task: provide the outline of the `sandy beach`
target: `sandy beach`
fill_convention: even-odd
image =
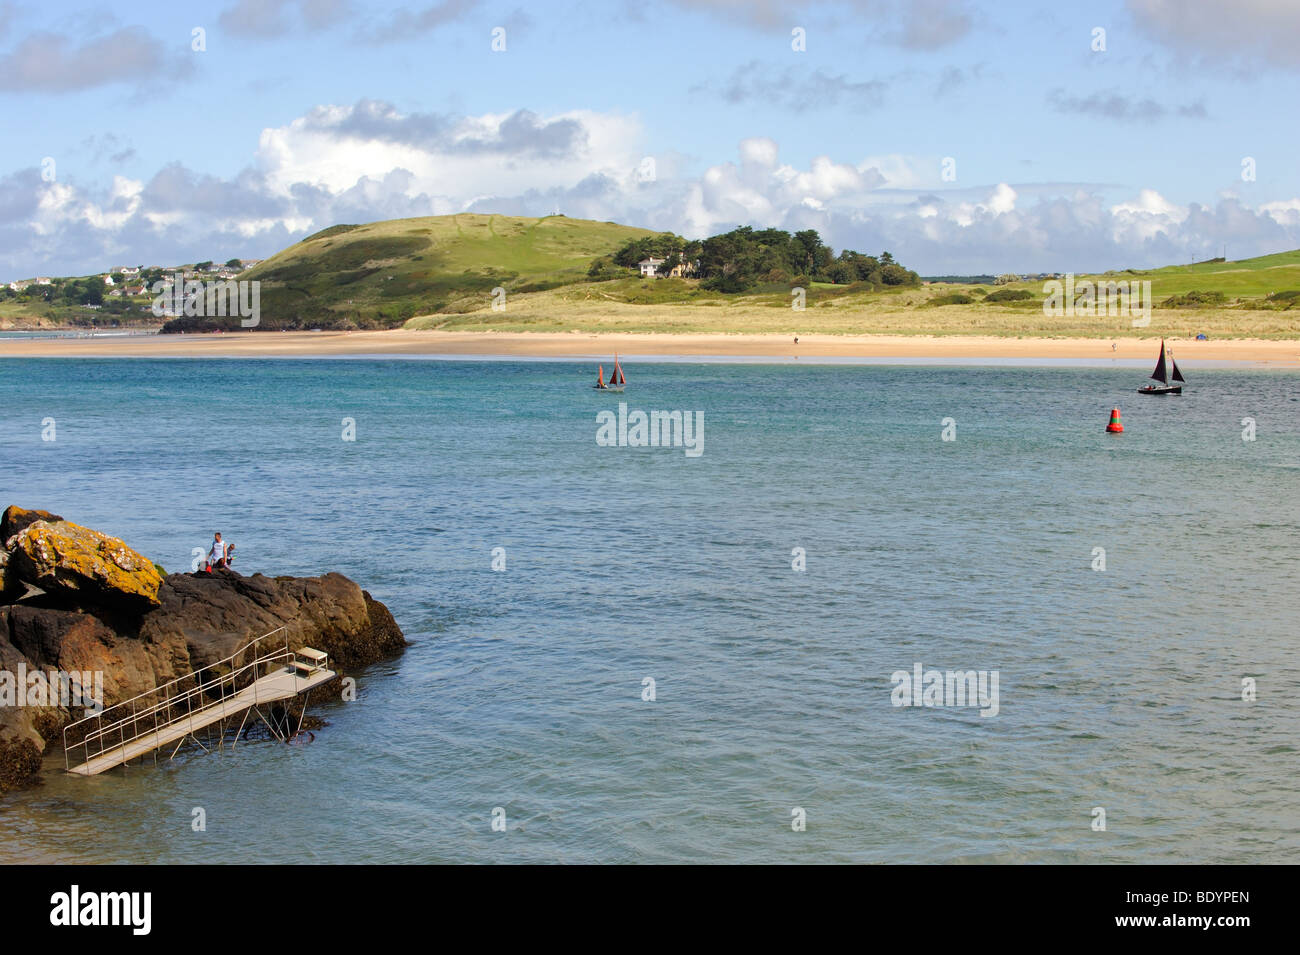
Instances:
[[[667,334],[516,333],[395,330],[387,331],[230,333],[198,335],[139,335],[86,338],[0,340],[0,357],[147,357],[164,358],[337,357],[375,355],[445,355],[567,358],[600,361],[618,353],[629,358],[657,356],[756,358],[904,359],[1071,360],[1153,359],[1158,349],[1159,338],[1079,339],[1014,338],[971,336],[804,335],[795,343],[792,337],[775,335]],[[1169,341],[1181,362],[1212,361],[1300,368],[1300,341],[1249,340]]]

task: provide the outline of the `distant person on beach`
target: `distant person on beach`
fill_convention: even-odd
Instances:
[[[224,567],[227,569],[233,569],[233,565],[235,558],[235,545],[232,543],[227,545],[224,562]]]

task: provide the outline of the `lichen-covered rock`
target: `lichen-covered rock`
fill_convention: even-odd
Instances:
[[[162,579],[151,562],[120,540],[71,522],[35,520],[12,538],[6,576],[11,574],[48,592],[68,594],[83,602],[134,612],[142,612],[159,604],[158,592]]]
[[[51,523],[62,521],[62,517],[43,510],[29,510],[10,504],[0,516],[0,544],[4,544],[32,524],[39,520]]]

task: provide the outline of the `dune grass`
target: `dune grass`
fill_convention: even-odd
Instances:
[[[1153,308],[1150,327],[1135,329],[1129,316],[1079,315],[1054,317],[1044,314],[1040,282],[1033,299],[990,304],[973,295],[971,304],[939,304],[955,293],[969,294],[969,287],[937,283],[919,288],[875,292],[846,287],[808,288],[804,310],[793,310],[790,289],[761,289],[750,295],[724,295],[700,290],[694,282],[667,280],[617,280],[507,296],[502,310],[485,307],[454,315],[440,314],[415,317],[405,327],[455,331],[558,332],[813,334],[970,335],[1010,337],[1079,338],[1142,336],[1194,337],[1198,332],[1217,338],[1300,339],[1300,310],[1255,310],[1238,307],[1200,308]]]

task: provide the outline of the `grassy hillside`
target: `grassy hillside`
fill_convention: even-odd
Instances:
[[[872,290],[869,286],[812,284],[806,291],[805,310],[793,311],[790,287],[769,285],[738,296],[710,293],[689,280],[643,280],[631,277],[508,296],[505,310],[494,311],[485,305],[456,315],[434,314],[412,318],[407,327],[468,331],[690,332],[969,335],[1052,337],[1117,337],[1135,334],[1130,317],[1080,314],[1053,316],[1044,314],[1043,280],[985,286],[936,282],[919,288]],[[1300,276],[1300,250],[1246,260],[1076,276],[1076,281],[1150,281],[1154,307],[1151,325],[1142,334],[1190,337],[1202,332],[1214,338],[1300,339]]]
[[[1105,273],[1077,274],[1076,281],[1150,281],[1153,298],[1158,305],[1172,298],[1182,298],[1194,292],[1222,296],[1220,304],[1226,307],[1259,307],[1265,305],[1267,297],[1282,294],[1267,305],[1282,308],[1297,307],[1285,293],[1300,290],[1300,249],[1237,261],[1217,260],[1187,265],[1177,265],[1145,270],[1132,269]],[[1006,288],[1029,290],[1040,303],[1043,298],[1043,281],[1013,283]]]
[[[261,282],[262,328],[383,327],[398,325],[415,315],[437,312],[452,314],[490,306],[494,287],[504,287],[508,295],[551,288],[583,280],[593,258],[614,251],[631,239],[653,234],[646,230],[609,223],[562,217],[529,218],[463,214],[384,221],[361,226],[341,225],[328,228],[267,259],[239,277]]]
[[[1134,334],[1129,315],[1044,315],[1044,283],[1040,279],[999,286],[941,282],[906,288],[808,283],[804,310],[793,310],[789,284],[765,284],[736,295],[709,290],[693,279],[644,280],[632,274],[599,282],[587,279],[592,259],[610,255],[631,240],[656,234],[648,230],[560,216],[532,218],[463,214],[331,227],[286,249],[238,277],[261,282],[261,329],[406,327],[474,331],[857,333],[1061,337],[1108,337]],[[1148,335],[1300,339],[1300,254],[1299,250],[1232,262],[1219,261],[1075,277],[1079,281],[1150,281],[1155,307]],[[75,317],[4,297],[0,291],[0,327],[24,322],[117,321],[108,309]],[[170,329],[236,328],[238,319],[180,319]],[[492,309],[493,288],[505,288],[504,309]],[[131,320],[153,319],[134,302]]]

